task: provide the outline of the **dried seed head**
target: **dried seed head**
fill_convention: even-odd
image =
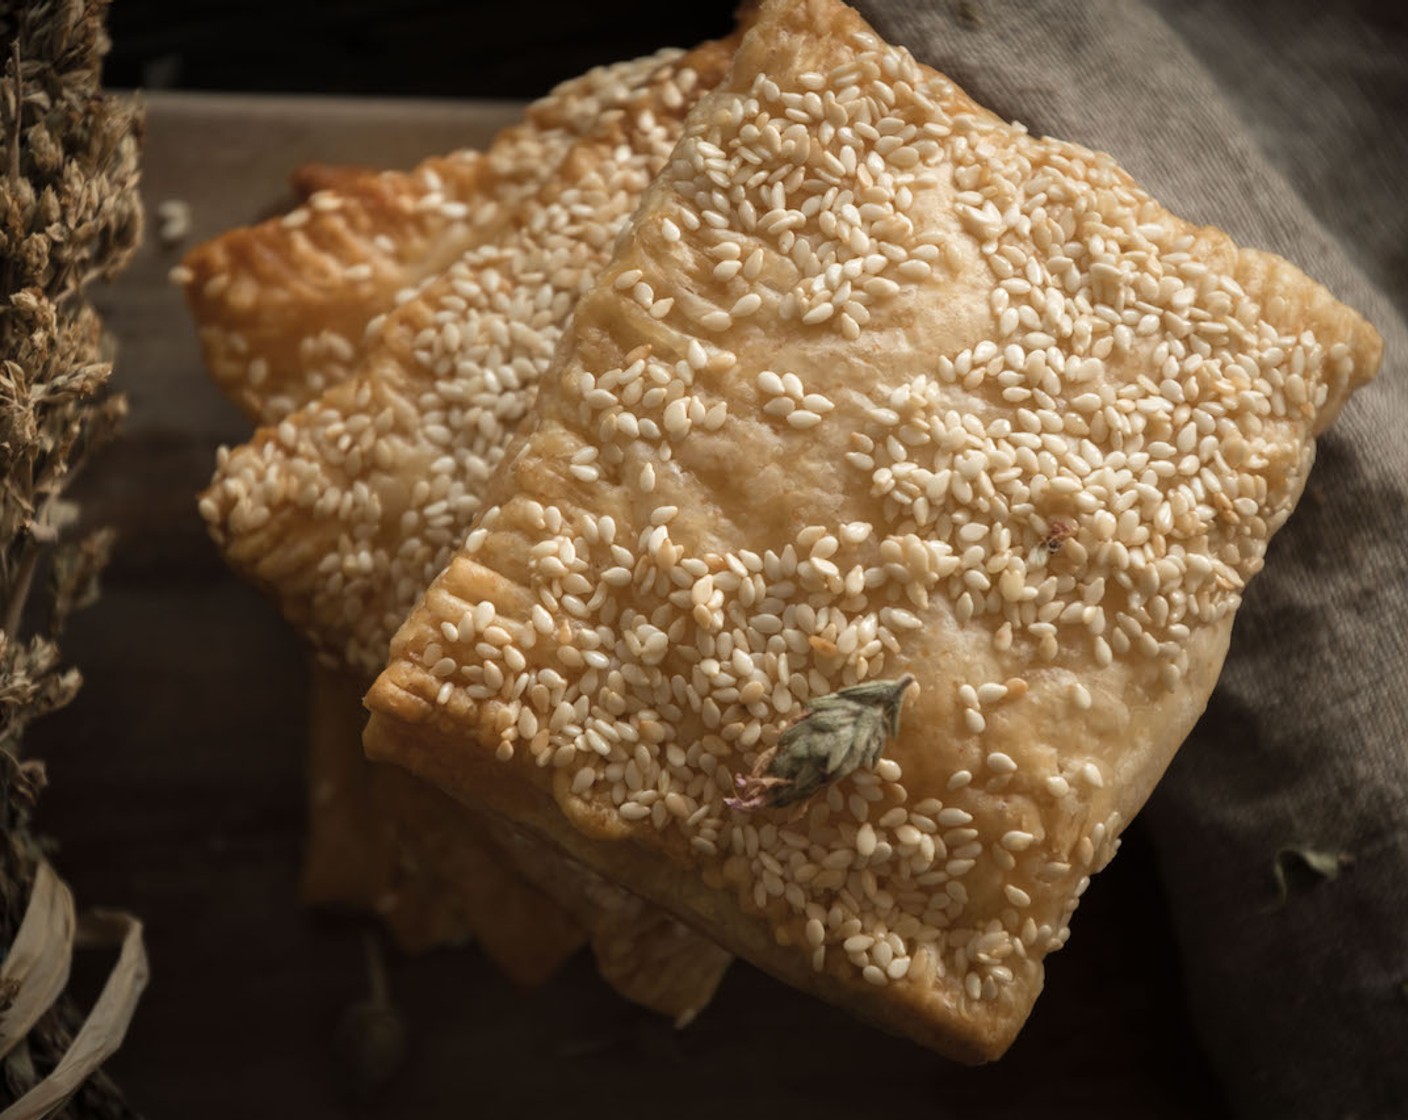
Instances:
[[[822,787],[848,775],[861,766],[872,767],[879,758],[888,739],[898,736],[903,698],[916,681],[911,674],[897,680],[875,680],[852,686],[811,701],[804,716],[782,733],[776,746],[760,756],[752,774],[735,777],[739,797],[725,800],[729,807],[742,812],[784,806],[806,799]]]

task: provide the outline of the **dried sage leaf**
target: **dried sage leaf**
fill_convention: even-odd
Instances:
[[[738,796],[725,801],[730,808],[743,812],[787,806],[806,799],[823,787],[846,776],[862,766],[871,767],[879,759],[888,740],[898,736],[903,698],[916,681],[908,674],[901,679],[869,681],[811,700],[803,716],[783,732],[776,745],[759,757],[752,773],[734,778]]]

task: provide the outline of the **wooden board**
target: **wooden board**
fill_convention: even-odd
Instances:
[[[100,300],[121,345],[116,381],[132,403],[124,439],[95,468],[80,491],[89,521],[116,526],[122,536],[99,603],[75,620],[63,648],[88,681],[75,705],[38,727],[30,748],[48,762],[52,782],[39,823],[59,844],[56,862],[84,905],[124,905],[146,920],[154,976],[125,1046],[108,1068],[150,1118],[559,1116],[780,1117],[845,1118],[908,1114],[929,1117],[1219,1117],[1225,1110],[1190,1034],[1152,857],[1137,821],[1114,865],[1097,879],[1075,920],[1071,947],[1049,959],[1047,990],[1011,1054],[994,1066],[969,1071],[863,1026],[739,963],[729,973],[715,1003],[685,1032],[619,1001],[581,955],[550,985],[530,993],[515,992],[473,948],[389,960],[391,992],[404,1013],[411,1043],[405,1065],[381,1101],[349,1105],[332,1059],[332,1035],[342,1013],[365,993],[361,922],[307,914],[295,898],[304,818],[303,773],[306,682],[301,650],[272,609],[224,569],[193,507],[219,444],[243,440],[248,424],[204,379],[191,324],[166,274],[181,252],[149,240],[135,264]],[[484,141],[513,114],[512,105],[189,96],[150,97],[144,187],[149,214],[167,198],[190,204],[193,241],[271,213],[287,201],[286,174],[310,159],[407,166],[419,155]]]

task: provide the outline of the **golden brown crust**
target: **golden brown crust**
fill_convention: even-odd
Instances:
[[[654,56],[599,69],[567,82],[529,108],[525,121],[502,132],[487,152],[462,151],[424,161],[414,171],[355,174],[355,169],[319,170],[322,188],[288,215],[227,233],[190,251],[181,266],[187,302],[196,321],[206,363],[217,384],[254,420],[273,424],[348,376],[360,365],[369,323],[392,307],[397,297],[439,274],[473,244],[500,235],[518,202],[551,179],[569,149],[600,115],[618,105],[651,70],[680,52],[666,51]]]
[[[1381,346],[1374,329],[1289,264],[1174,217],[1106,157],[1002,123],[832,0],[769,0],[726,82],[690,114],[684,137],[576,315],[554,374],[490,484],[477,527],[393,641],[391,661],[369,695],[368,750],[551,839],[573,857],[629,885],[767,970],[965,1061],[999,1056],[1025,1020],[1080,897],[1204,707],[1221,665],[1241,591],[1302,490],[1319,430],[1376,367]],[[922,687],[884,761],[841,780],[798,809],[740,813],[723,798],[810,698],[859,681],[910,673]]]
[[[727,951],[658,908],[576,860],[564,857],[561,849],[503,815],[487,814],[477,804],[472,810],[490,834],[507,862],[525,879],[549,894],[588,931],[599,974],[617,993],[635,1004],[671,1017],[682,1027],[708,1004],[733,958]]]
[[[344,179],[339,185],[318,192],[288,215],[228,233],[195,248],[183,261],[188,306],[197,323],[206,364],[218,385],[255,420],[274,421],[349,375],[357,360],[368,321],[391,306],[396,293],[439,271],[494,218],[492,214],[479,214],[477,223],[423,202],[438,196],[455,208],[489,189],[487,166],[482,154],[467,152],[430,161],[411,173],[388,172]]]
[[[290,175],[290,185],[299,201],[306,202],[315,194],[323,190],[345,191],[358,181],[379,176],[383,171],[364,165],[310,162],[297,167]]]
[[[633,844],[586,844],[547,794],[515,779],[504,767],[477,769],[444,765],[457,743],[425,728],[413,730],[373,712],[367,740],[381,754],[425,778],[458,789],[473,789],[474,806],[492,806],[517,828],[530,830],[610,881],[630,884],[631,890],[695,927],[695,944],[742,957],[784,981],[840,1005],[884,1029],[908,1036],[956,1060],[975,1063],[997,1058],[1010,1042],[1007,1025],[980,1006],[962,1030],[954,1030],[950,1020],[959,1013],[941,992],[932,1003],[923,1001],[917,988],[903,989],[896,1007],[895,991],[863,988],[826,973],[814,973],[802,955],[787,952],[730,891],[683,873],[679,867]],[[678,955],[681,966],[698,968],[702,954],[690,952]],[[719,958],[703,956],[705,964]],[[1040,987],[1029,994],[1033,1002]]]
[[[611,246],[654,174],[667,160],[687,108],[725,72],[735,41],[712,42],[634,73],[630,83],[610,90],[610,108],[571,123],[581,134],[549,181],[515,207],[500,207],[503,224],[384,317],[351,376],[277,425],[261,429],[250,442],[224,456],[200,508],[230,564],[273,595],[285,615],[325,655],[370,677],[383,666],[390,636],[468,530],[483,485],[532,400],[577,297],[609,257]],[[267,324],[279,316],[265,294],[259,310]]]

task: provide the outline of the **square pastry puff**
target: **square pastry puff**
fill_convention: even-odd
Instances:
[[[538,833],[772,973],[960,1060],[991,1060],[1011,1044],[1042,986],[1044,957],[1064,944],[1077,902],[1204,707],[1218,674],[1241,592],[1302,490],[1318,433],[1377,367],[1382,343],[1370,325],[1287,262],[1170,215],[1108,157],[1004,123],[834,0],[766,0],[724,84],[691,111],[683,137],[576,316],[537,402],[488,487],[477,526],[394,639],[391,662],[369,694],[368,750]],[[854,683],[909,674],[919,682],[885,755],[796,805],[744,813],[724,802],[809,701]]]

